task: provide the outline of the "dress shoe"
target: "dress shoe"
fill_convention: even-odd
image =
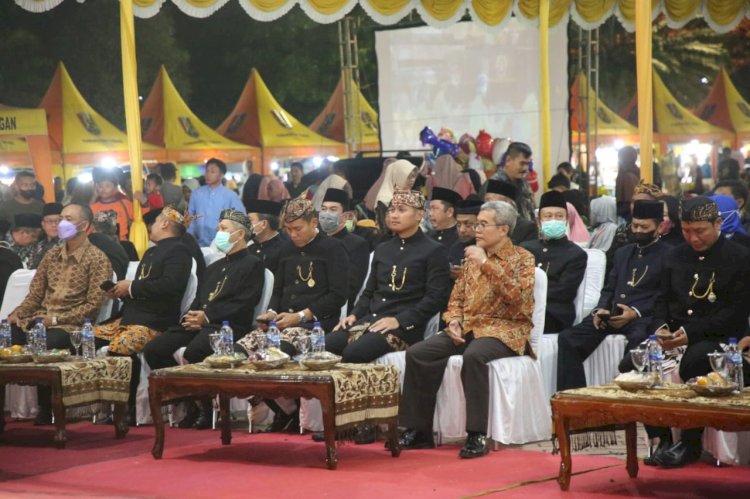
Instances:
[[[203,430],[211,428],[213,423],[213,414],[212,409],[205,408],[201,408],[198,417],[196,418],[192,427],[198,430]]]
[[[33,422],[33,426],[44,426],[52,424],[52,416],[51,411],[45,411],[40,408],[38,413]]]
[[[187,410],[186,414],[182,420],[177,424],[177,427],[183,429],[193,428],[200,414],[200,411],[197,405],[192,401],[187,401]]]
[[[316,442],[325,442],[325,433],[322,431],[314,431],[316,432],[312,432],[312,440]]]
[[[355,444],[361,445],[374,443],[376,439],[376,431],[374,426],[368,425],[359,425],[354,438]]]
[[[411,429],[406,429],[401,435],[398,441],[400,449],[404,450],[419,449],[431,449],[435,447],[432,433],[423,432]],[[386,442],[386,448],[389,448],[388,444]]]
[[[287,414],[282,410],[280,410],[274,414],[274,420],[268,431],[273,432],[299,433],[299,410],[297,410],[291,414]]]
[[[702,452],[702,448],[700,442],[687,443],[681,440],[667,450],[660,456],[659,463],[663,468],[679,468],[692,463],[697,462],[700,458]]]
[[[466,443],[458,455],[462,458],[475,458],[484,456],[489,452],[489,448],[486,437],[483,433],[473,432],[467,437]]]
[[[651,455],[643,459],[644,464],[650,466],[657,466],[661,465],[661,459],[666,451],[672,447],[672,443],[671,438],[661,438],[659,443],[656,447],[652,449]]]

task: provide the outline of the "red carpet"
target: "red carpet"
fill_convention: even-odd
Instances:
[[[81,423],[70,425],[67,449],[59,451],[51,447],[52,430],[32,427],[30,423],[10,423],[0,438],[0,496],[47,497],[51,496],[86,497],[242,497],[275,498],[283,497],[378,498],[435,498],[483,495],[510,497],[718,497],[747,497],[750,489],[750,471],[747,467],[721,468],[700,464],[681,470],[656,470],[642,465],[638,480],[628,479],[623,460],[609,457],[573,456],[573,473],[585,472],[572,477],[571,492],[562,493],[554,480],[559,467],[559,457],[540,452],[504,449],[477,460],[459,460],[457,446],[443,446],[434,450],[403,452],[400,458],[392,458],[380,443],[365,446],[345,445],[339,447],[339,468],[335,472],[325,469],[323,446],[306,436],[273,434],[251,435],[236,429],[231,446],[221,446],[219,432],[167,429],[164,459],[156,461],[150,455],[153,438],[153,427],[133,428],[124,440],[115,440],[113,428]]]

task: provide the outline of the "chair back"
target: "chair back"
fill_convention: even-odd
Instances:
[[[356,296],[355,302],[353,305],[358,301],[363,292],[365,288],[371,272],[373,259],[374,257],[374,252],[370,252],[367,273],[361,287]]]
[[[96,319],[95,320],[94,324],[99,324],[105,321],[111,317],[113,309],[114,300],[108,298],[103,304]],[[113,276],[112,281],[115,282],[119,281],[118,280],[116,275],[113,271]]]
[[[12,273],[8,280],[5,292],[2,301],[2,305],[0,308],[0,318],[4,319],[17,307],[23,302],[28,293],[31,282],[37,270],[18,269]]]
[[[593,309],[597,304],[599,300],[606,275],[606,254],[601,249],[585,249],[588,259],[583,279],[580,284],[574,301],[576,316],[574,324],[580,323]]]
[[[539,341],[544,331],[545,324],[546,302],[548,281],[546,273],[541,269],[536,266],[535,271],[534,296],[535,304],[532,316],[533,326],[531,333],[530,340],[531,347],[535,354],[538,350]]]
[[[253,323],[257,317],[266,311],[272,295],[275,278],[274,274],[269,269],[265,269],[264,274],[264,283],[261,297],[254,310]]]
[[[427,339],[434,335],[439,331],[440,325],[440,318],[441,314],[439,311],[436,315],[430,318],[425,327],[424,335],[424,339]]]
[[[195,298],[198,283],[197,278],[197,264],[194,258],[192,261],[192,266],[191,271],[181,303],[181,314],[183,315],[189,311],[190,306]]]
[[[135,280],[137,268],[140,262],[141,261],[133,261],[129,262],[128,267],[126,273],[126,280],[132,281]]]

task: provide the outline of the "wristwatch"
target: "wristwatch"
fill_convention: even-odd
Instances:
[[[299,311],[298,314],[300,322],[301,323],[305,322],[306,321],[306,317],[304,311]]]

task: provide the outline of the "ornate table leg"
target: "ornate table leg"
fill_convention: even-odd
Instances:
[[[127,411],[127,404],[123,402],[118,402],[114,404],[114,411],[113,415],[115,431],[115,435],[117,439],[121,439],[125,437],[129,430],[128,422],[126,417]]]
[[[628,473],[631,478],[636,478],[638,473],[638,467],[639,469],[637,454],[637,430],[636,423],[629,423],[625,425],[626,446],[627,456],[627,463],[626,465]]]
[[[400,457],[400,448],[398,440],[398,426],[396,418],[392,418],[388,424],[388,443],[391,453],[392,457]]]
[[[161,395],[160,384],[153,378],[149,378],[149,400],[155,432],[155,441],[152,450],[152,454],[155,459],[161,459],[163,454],[164,442],[165,437],[164,428],[164,422],[161,407]]]
[[[571,459],[570,442],[568,430],[568,420],[558,413],[553,404],[553,418],[556,436],[558,437],[561,459],[560,470],[558,478],[558,482],[561,490],[566,491],[569,489],[571,474]]]
[[[0,384],[0,434],[4,433],[5,423],[5,419],[4,406],[6,386],[5,384]]]
[[[221,440],[223,445],[229,445],[231,442],[231,428],[230,405],[230,397],[223,395],[219,395],[219,412],[221,431]]]
[[[337,467],[338,457],[337,459],[336,440],[335,411],[333,395],[331,392],[328,397],[320,399],[322,410],[326,448],[326,462],[328,469],[335,470]]]
[[[58,379],[58,382],[52,382],[51,391],[52,400],[51,401],[52,410],[54,418],[55,429],[54,442],[57,449],[64,449],[67,441],[66,428],[66,412],[62,400],[62,392],[60,384]]]

